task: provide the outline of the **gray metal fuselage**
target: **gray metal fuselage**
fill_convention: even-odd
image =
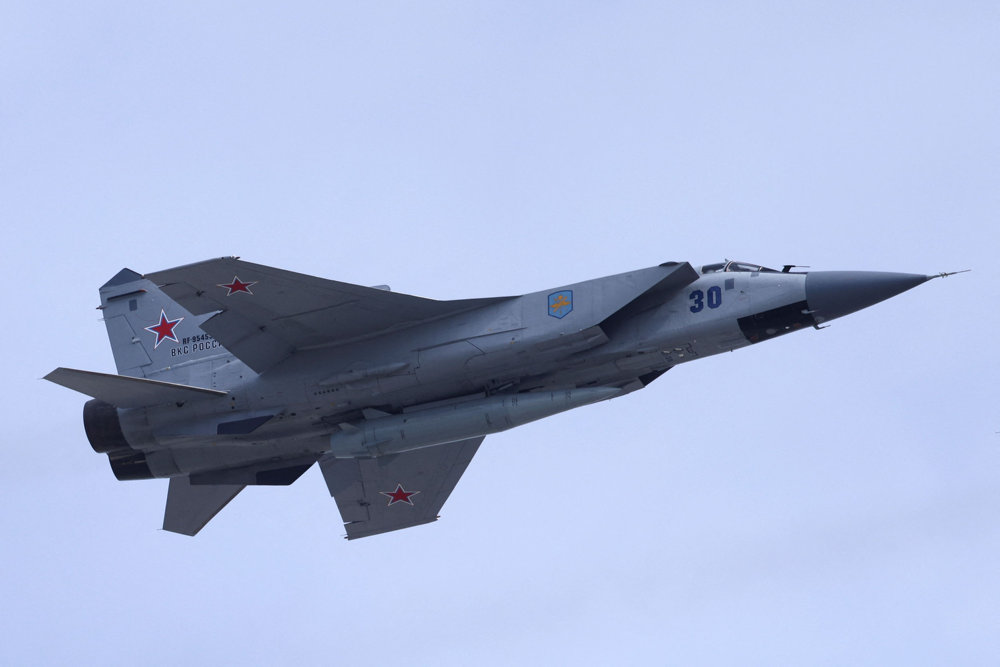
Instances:
[[[493,432],[637,389],[672,366],[752,344],[741,319],[806,302],[806,273],[736,271],[708,273],[662,300],[637,300],[598,322],[589,320],[586,305],[576,302],[574,311],[559,319],[548,315],[545,301],[554,290],[533,293],[460,314],[339,345],[299,351],[277,367],[259,375],[228,352],[190,362],[188,384],[228,391],[226,399],[120,410],[122,430],[129,443],[145,451],[148,467],[155,477],[169,477],[257,462],[338,453],[337,443],[347,432],[391,418],[417,420],[424,414],[438,426],[439,439],[387,435],[403,426],[390,426],[368,444],[344,444],[338,455],[357,456],[392,453]],[[490,422],[490,406],[509,396],[549,394],[548,404],[498,423]],[[479,422],[460,426],[458,435],[447,435],[448,411],[467,417],[478,410],[487,416]],[[615,277],[568,286],[581,300],[589,291],[599,300],[603,282]],[[256,421],[264,422],[249,433],[226,433],[228,423],[238,432]],[[762,339],[789,332],[798,326],[763,332]],[[586,393],[588,388],[604,388],[604,392]],[[590,305],[600,317],[600,303]]]
[[[163,527],[171,532],[194,536],[247,485],[289,485],[317,462],[351,540],[433,522],[487,435],[640,389],[674,366],[820,324],[887,299],[931,279],[927,275],[879,272],[795,272],[730,261],[696,268],[685,262],[673,262],[520,296],[438,301],[330,280],[224,257],[142,275],[124,268],[100,288],[102,310],[118,374],[58,367],[45,378],[93,398],[83,406],[84,427],[93,450],[106,455],[118,480],[170,478]]]

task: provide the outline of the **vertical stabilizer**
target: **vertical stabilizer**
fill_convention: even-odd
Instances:
[[[196,534],[243,489],[245,485],[192,485],[187,477],[176,477],[170,479],[163,526],[164,530],[191,536]]]
[[[159,290],[155,284],[130,269],[123,269],[100,288],[101,307],[116,365],[119,374],[134,377],[160,376],[161,380],[184,381],[190,373],[172,372],[178,365],[228,353],[221,345],[198,326],[213,314],[194,316]]]

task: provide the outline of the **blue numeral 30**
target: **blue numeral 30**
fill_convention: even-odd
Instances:
[[[689,294],[689,299],[693,301],[693,305],[690,306],[690,312],[695,313],[700,312],[704,307],[704,293],[700,290],[695,290]]]
[[[693,313],[697,313],[703,310],[707,303],[708,307],[714,309],[720,307],[722,302],[722,289],[716,285],[707,290],[707,300],[706,302],[705,293],[700,290],[695,290],[689,294],[689,299],[693,302],[689,309]]]
[[[717,308],[721,305],[722,299],[722,292],[721,288],[717,286],[713,286],[707,290],[707,303],[710,308]]]

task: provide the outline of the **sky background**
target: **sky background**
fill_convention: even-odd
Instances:
[[[996,401],[1000,183],[1000,6],[993,2],[679,3],[586,2],[396,3],[7,2],[0,5],[0,186],[7,323],[0,331],[5,431],[0,456],[0,663],[9,664],[741,664],[998,664],[1000,659],[1000,411]],[[489,437],[434,524],[348,543],[336,508],[316,468],[288,488],[248,488],[194,539],[160,531],[167,481],[119,482],[85,439],[80,414],[85,397],[38,379],[57,366],[114,372],[96,289],[124,266],[146,273],[226,254],[305,273],[440,299],[529,292],[669,261],[714,262],[726,257],[765,264],[928,273],[973,268],[815,330],[679,367],[642,392]]]

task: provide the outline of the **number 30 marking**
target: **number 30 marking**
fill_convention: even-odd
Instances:
[[[707,301],[705,293],[700,290],[695,290],[689,294],[689,299],[693,302],[689,309],[693,313],[697,313],[703,310],[707,302],[709,308],[714,309],[720,307],[722,302],[722,289],[716,285],[707,290]]]
[[[695,313],[700,312],[704,307],[704,293],[700,290],[695,290],[689,294],[689,299],[693,301],[693,305],[690,306],[690,312]]]

